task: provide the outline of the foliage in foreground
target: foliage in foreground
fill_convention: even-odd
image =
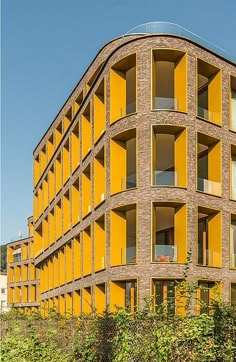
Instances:
[[[236,360],[236,312],[235,308],[215,303],[211,314],[203,314],[199,316],[189,314],[185,317],[166,315],[164,308],[160,307],[155,314],[147,308],[134,314],[122,309],[113,314],[106,312],[102,315],[92,316],[84,316],[78,319],[74,318],[67,319],[59,316],[54,313],[47,319],[43,319],[38,315],[28,317],[19,315],[14,310],[2,316],[2,333],[3,337],[1,348],[3,362],[29,362],[66,361],[70,362],[77,361],[110,361],[114,362],[155,361],[159,362],[168,361],[177,361],[181,362],[194,361],[199,362],[203,361],[232,362]]]

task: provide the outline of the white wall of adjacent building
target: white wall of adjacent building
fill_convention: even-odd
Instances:
[[[7,307],[7,274],[5,273],[1,273],[0,276],[0,311],[6,311],[10,308]]]

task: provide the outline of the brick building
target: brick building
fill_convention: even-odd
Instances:
[[[107,43],[96,56],[46,132],[34,151],[34,263],[40,274],[40,305],[46,315],[48,308],[55,307],[60,313],[79,314],[94,309],[101,313],[107,305],[114,311],[115,305],[128,306],[133,310],[136,305],[143,305],[145,297],[154,295],[156,303],[162,303],[168,295],[175,295],[177,291],[176,280],[182,280],[187,261],[190,255],[188,278],[207,290],[200,291],[200,296],[208,303],[213,287],[217,284],[225,302],[235,302],[236,298],[236,68],[235,61],[221,50],[177,25],[165,23],[151,23],[135,28],[130,32]]]

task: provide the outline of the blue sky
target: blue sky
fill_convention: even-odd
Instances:
[[[223,48],[236,58],[235,24],[236,0],[200,0],[196,1],[186,0],[92,0],[88,1],[76,0],[2,0],[2,51],[1,64],[2,68],[1,119],[1,243],[5,244],[17,236],[20,229],[26,230],[26,218],[32,214],[33,207],[32,164],[32,154],[35,147],[67,98],[100,48],[107,42],[116,36],[124,34],[136,25],[153,21],[167,21],[177,23],[213,43]]]

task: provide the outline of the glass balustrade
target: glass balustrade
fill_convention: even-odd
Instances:
[[[177,246],[175,245],[155,245],[155,261],[162,262],[177,262],[178,258],[177,250]]]
[[[136,246],[130,246],[132,247],[122,248],[121,249],[121,264],[129,264],[136,263]]]
[[[176,98],[158,97],[153,97],[153,109],[157,109],[174,110],[178,110],[178,99]]]
[[[232,268],[236,268],[236,254],[232,253],[231,252],[230,261],[230,267]]]
[[[203,251],[201,250],[200,254],[198,257],[198,263],[199,265],[208,266],[213,266],[217,265],[217,264],[221,257],[220,253],[217,252],[213,250],[207,249]]]
[[[221,195],[221,183],[214,181],[206,179],[200,178],[198,178],[198,190],[204,192],[211,194],[213,194],[219,196]]]
[[[132,188],[135,188],[136,186],[136,174],[131,174],[133,175],[130,175],[125,178],[121,178],[121,189],[122,191],[125,190]]]
[[[231,198],[234,200],[236,200],[236,187],[232,187],[231,194]]]
[[[154,185],[163,186],[178,186],[178,173],[175,171],[171,171],[165,170],[167,171],[154,171]]]
[[[126,105],[126,107],[121,107],[120,110],[120,118],[125,117],[125,116],[136,112],[136,102],[134,102],[136,101],[132,102]]]
[[[202,107],[198,106],[198,116],[207,120],[211,122],[213,122],[218,119],[219,119],[220,115],[220,112],[216,112],[210,111],[209,110]]]
[[[230,54],[223,49],[215,45],[203,38],[185,28],[184,28],[177,24],[169,22],[149,22],[135,27],[128,31],[125,35],[138,34],[171,34],[180,36],[194,41],[215,52],[221,55],[226,58],[230,59],[235,62],[236,58],[231,54]]]

